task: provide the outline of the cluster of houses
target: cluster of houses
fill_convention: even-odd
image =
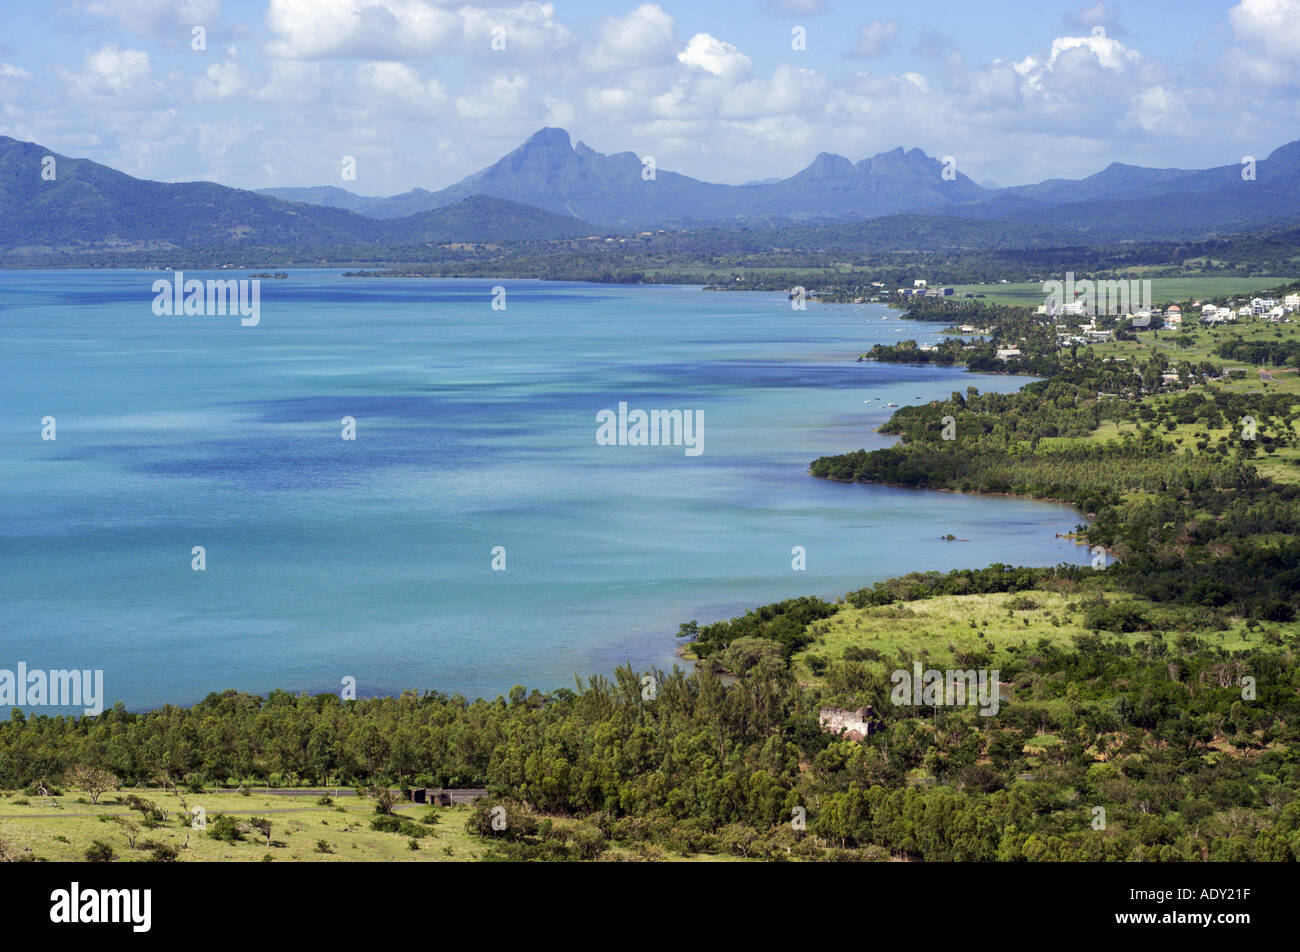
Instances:
[[[1276,322],[1287,322],[1300,308],[1300,294],[1290,294],[1280,301],[1272,298],[1253,298],[1249,302],[1239,301],[1220,306],[1193,301],[1190,308],[1199,308],[1199,318],[1202,323],[1215,324],[1256,318]],[[1162,329],[1180,330],[1184,322],[1184,314],[1180,305],[1172,304],[1162,309],[1157,307],[1142,308],[1119,316],[1119,326],[1125,326],[1134,331]],[[1057,333],[1058,344],[1063,347],[1108,341],[1114,339],[1114,330],[1098,327],[1095,319],[1075,329],[1062,329]],[[1074,303],[1061,306],[1058,313],[1062,315],[1088,313]],[[1046,308],[1039,308],[1040,313],[1044,313]]]
[[[904,297],[918,296],[927,297],[941,297],[952,296],[956,293],[954,287],[940,287],[930,288],[926,279],[918,279],[913,282],[913,288],[898,288],[897,293]]]
[[[1208,304],[1201,306],[1201,321],[1208,323],[1221,323],[1258,317],[1274,322],[1285,322],[1300,309],[1300,294],[1289,294],[1280,302],[1272,298],[1252,298],[1249,303],[1235,302],[1229,305],[1219,306]]]
[[[1093,321],[1080,326],[1077,334],[1067,330],[1062,330],[1057,332],[1057,341],[1059,346],[1066,347],[1077,344],[1084,345],[1112,340],[1114,336],[1114,330],[1098,328]]]
[[[1271,298],[1254,298],[1247,302],[1233,302],[1224,306],[1192,301],[1192,308],[1200,308],[1199,318],[1202,323],[1213,324],[1260,318],[1273,322],[1287,322],[1300,308],[1300,294],[1289,294],[1281,301]],[[1162,327],[1176,329],[1182,327],[1184,316],[1179,305],[1171,305],[1162,311],[1158,308],[1143,309],[1126,316],[1131,328],[1135,330],[1157,329]]]

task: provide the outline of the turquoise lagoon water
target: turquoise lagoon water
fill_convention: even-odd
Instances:
[[[955,389],[1016,389],[1026,379],[855,361],[872,343],[937,338],[938,325],[905,324],[878,306],[816,305],[794,312],[781,295],[506,280],[507,309],[491,309],[493,280],[349,279],[334,271],[299,271],[261,284],[261,324],[242,328],[237,317],[158,317],[152,311],[154,271],[0,272],[0,668],[102,668],[107,699],[134,708],[196,701],[214,689],[333,691],[350,675],[362,696],[412,689],[494,697],[517,683],[548,690],[629,661],[639,669],[673,665],[678,622],[716,620],[780,598],[812,593],[830,597],[909,570],[1087,561],[1087,550],[1055,537],[1080,521],[1067,507],[1024,501],[829,483],[805,473],[816,456],[890,443],[873,430],[899,405],[945,396]],[[702,411],[704,452],[691,458],[681,447],[599,446],[595,414],[622,401],[632,407]],[[206,548],[206,571],[191,570],[192,547]],[[356,418],[356,441],[341,440],[343,416]],[[39,438],[46,415],[57,419],[57,440]],[[806,571],[791,570],[794,546],[806,550]],[[495,546],[505,547],[506,571],[491,570]]]

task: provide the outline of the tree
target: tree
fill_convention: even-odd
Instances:
[[[370,796],[376,800],[376,813],[383,815],[391,814],[399,798],[398,791],[391,789],[388,785],[384,784],[372,788],[369,792]]]
[[[264,836],[268,847],[271,845],[272,822],[269,818],[259,817],[253,817],[248,822],[249,826]]]
[[[98,804],[99,797],[104,793],[119,786],[120,782],[118,778],[109,771],[85,765],[77,765],[68,769],[65,776],[65,783],[69,786],[85,790],[89,794],[91,804]]]
[[[134,849],[140,832],[140,826],[130,819],[126,817],[117,816],[113,818],[113,822],[122,827],[130,848]]]

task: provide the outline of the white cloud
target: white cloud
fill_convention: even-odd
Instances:
[[[1235,33],[1242,41],[1259,46],[1267,55],[1300,62],[1300,0],[1243,0],[1229,11],[1229,19]]]
[[[511,6],[486,7],[466,5],[451,9],[430,0],[270,0],[265,19],[268,29],[277,36],[266,47],[273,56],[298,59],[348,57],[396,61],[441,52],[483,55],[555,55],[573,46],[576,38],[557,16],[553,3],[530,0]],[[494,48],[496,38],[504,39],[504,51]]]
[[[154,78],[148,54],[142,50],[124,49],[114,44],[108,44],[90,53],[85,57],[83,70],[76,72],[61,70],[68,93],[75,97],[109,103],[113,107],[121,109],[139,109],[156,107],[161,102],[164,86]]]
[[[598,72],[658,66],[673,62],[673,51],[676,47],[674,19],[657,4],[647,3],[639,6],[625,17],[610,17],[602,21],[596,42],[587,58],[587,66]]]
[[[718,39],[706,33],[697,33],[691,39],[684,50],[678,54],[677,59],[686,65],[700,69],[718,77],[729,80],[739,79],[749,72],[752,65],[750,59],[742,53],[732,44]]]
[[[443,85],[435,79],[425,80],[412,68],[400,62],[380,61],[363,63],[356,68],[354,75],[359,87],[360,106],[379,98],[392,111],[400,108],[405,115],[431,117],[444,115],[449,98]]]
[[[464,41],[469,50],[482,53],[501,52],[535,54],[555,54],[570,48],[576,42],[573,34],[557,19],[554,3],[526,2],[510,8],[487,10],[466,6],[460,8]],[[505,50],[495,50],[493,40],[498,37],[504,40]]]
[[[660,168],[732,183],[793,173],[823,149],[858,159],[899,145],[957,157],[964,173],[1009,182],[1088,174],[1115,160],[1154,165],[1206,165],[1233,160],[1224,150],[1265,154],[1300,127],[1300,100],[1285,86],[1300,77],[1300,30],[1292,28],[1300,0],[1236,0],[1219,36],[1231,50],[1219,61],[1206,46],[1188,49],[1185,60],[1167,62],[1121,43],[1111,7],[1087,0],[1065,19],[1075,27],[1026,45],[1022,34],[1004,34],[1001,59],[966,63],[958,18],[941,24],[956,39],[917,29],[913,72],[882,76],[837,54],[853,45],[864,58],[901,45],[904,28],[886,18],[864,25],[859,35],[819,36],[807,55],[786,54],[788,25],[770,25],[772,64],[760,66],[727,41],[727,18],[700,21],[709,31],[685,33],[661,0],[625,0],[613,15],[567,19],[550,3],[508,0],[265,0],[263,23],[228,23],[229,36],[217,42],[210,27],[207,56],[173,56],[189,35],[74,50],[66,65],[48,69],[24,49],[4,51],[13,66],[0,66],[0,131],[86,154],[131,172],[166,179],[197,176],[252,187],[271,184],[338,184],[338,156],[355,155],[364,171],[355,187],[371,195],[443,186],[497,159],[542,125],[559,125],[603,152],[630,150],[655,155]],[[160,20],[162,5],[142,0],[60,0],[69,9],[94,8],[143,33]],[[508,53],[490,50],[491,27],[505,27]],[[143,109],[155,110],[158,121],[141,122]]]
[[[457,14],[422,0],[270,0],[265,17],[267,28],[279,36],[267,46],[271,55],[288,58],[307,58],[337,56],[359,56],[376,59],[400,59],[434,52],[462,34],[462,21]]]
[[[1145,88],[1134,97],[1126,121],[1150,133],[1185,135],[1190,132],[1186,125],[1189,115],[1188,94],[1160,85]]]
[[[202,77],[194,82],[194,98],[199,101],[211,101],[231,99],[252,90],[253,84],[239,64],[231,61],[210,64]]]
[[[457,97],[455,102],[457,115],[468,120],[494,120],[500,123],[511,122],[522,117],[537,116],[540,112],[527,78],[521,74],[503,75],[493,76],[486,85],[479,87]]]
[[[1118,72],[1141,61],[1140,54],[1127,48],[1119,41],[1102,33],[1085,36],[1062,36],[1054,39],[1049,54],[1044,58],[1032,54],[1016,64],[1016,70],[1032,85],[1040,85],[1048,75],[1062,68],[1077,68],[1083,60],[1071,54],[1077,51],[1104,69]]]
[[[1300,82],[1300,0],[1243,0],[1229,11],[1229,20],[1239,45],[1228,51],[1224,63],[1233,76],[1250,83],[1266,86],[1287,86]]]

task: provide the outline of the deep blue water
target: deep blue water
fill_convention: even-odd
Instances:
[[[156,272],[0,272],[0,667],[103,668],[107,698],[134,708],[195,701],[214,689],[333,691],[350,675],[362,696],[411,689],[494,696],[517,683],[548,690],[621,664],[672,666],[678,622],[715,620],[779,598],[812,593],[830,597],[909,570],[1087,561],[1087,550],[1054,537],[1080,521],[1069,508],[1036,502],[826,483],[805,474],[816,456],[890,443],[872,430],[892,412],[883,404],[925,401],[968,386],[1007,391],[1027,381],[944,369],[855,362],[875,342],[937,337],[938,325],[905,324],[878,306],[820,305],[793,312],[782,295],[514,281],[349,279],[330,271],[293,272],[288,280],[261,282],[261,324],[242,328],[237,317],[158,317],[151,308]],[[634,408],[703,411],[704,452],[692,458],[680,447],[599,446],[595,414],[622,401]],[[497,282],[508,288],[506,311],[489,306]],[[191,570],[191,548],[206,547],[206,572]],[[344,415],[357,419],[357,440],[340,439]],[[57,440],[40,439],[44,416],[56,417]],[[793,546],[806,549],[807,571],[791,570]],[[506,571],[491,570],[493,546],[506,549]]]

